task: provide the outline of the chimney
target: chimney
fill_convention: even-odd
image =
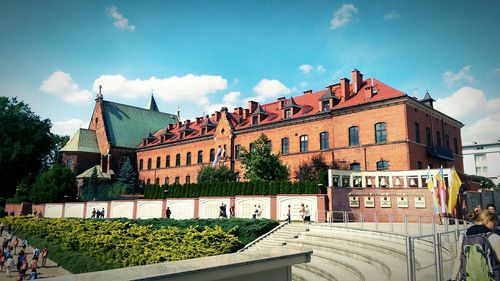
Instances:
[[[216,111],[215,114],[216,122],[218,122],[221,118],[221,112],[220,111]]]
[[[310,89],[305,91],[304,90],[303,94],[311,94],[312,92],[312,90]]]
[[[371,98],[373,94],[373,88],[372,86],[368,86],[364,88],[365,92],[365,100],[367,100]]]
[[[249,109],[244,109],[243,116],[245,119],[249,117],[250,116],[250,112]]]
[[[350,80],[346,78],[342,78],[341,81],[341,100],[346,100],[349,98],[350,90]]]
[[[355,69],[352,71],[353,93],[353,94],[357,93],[360,88],[362,87],[363,81],[363,76],[360,72],[359,70]]]
[[[248,105],[247,108],[249,109],[250,113],[252,113],[256,110],[258,106],[258,102],[252,101],[248,101]]]
[[[239,108],[234,108],[234,114],[241,115],[239,116],[243,115],[243,111],[242,107],[237,107]]]
[[[186,119],[185,122],[186,126],[189,127],[190,123],[190,119]]]
[[[182,123],[180,120],[177,124],[177,127],[178,129],[182,127]]]
[[[196,117],[196,123],[194,124],[199,125],[200,124],[202,119],[204,118],[202,117]]]
[[[171,131],[173,129],[174,125],[173,124],[169,124],[168,127],[168,131]]]
[[[281,97],[277,99],[279,102],[279,109],[283,109],[283,108],[285,104],[286,99],[285,97]]]

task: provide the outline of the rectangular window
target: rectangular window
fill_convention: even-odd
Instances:
[[[436,132],[436,139],[437,143],[436,143],[438,147],[441,147],[441,136],[440,132]]]
[[[168,185],[169,185],[169,177],[166,177],[165,180],[165,184]]]
[[[181,156],[182,155],[178,154],[176,156],[176,166],[180,166],[181,164]]]
[[[167,155],[166,158],[166,167],[170,167],[171,163],[170,165],[170,155]]]
[[[186,176],[185,183],[188,184],[190,183],[190,176]]]
[[[235,180],[236,182],[240,182],[241,181],[240,174],[241,173],[237,172],[235,174]]]
[[[450,135],[445,135],[445,145],[448,150],[450,149],[449,136]]]
[[[157,157],[156,162],[156,168],[161,168],[161,157]]]
[[[281,152],[284,156],[285,155],[289,153],[289,140],[288,138],[284,138],[282,139],[281,148]]]
[[[210,154],[209,159],[211,160],[208,160],[212,163],[215,159],[215,149],[211,148],[213,149],[210,149]]]
[[[202,136],[206,134],[206,129],[204,126],[201,130],[201,134]]]
[[[150,158],[148,158],[147,169],[150,170],[152,169],[152,159]]]
[[[252,116],[252,125],[258,125],[258,116]]]
[[[199,151],[198,152],[198,162],[196,163],[201,164],[203,163],[203,151],[201,150]]]
[[[306,135],[302,135],[304,136],[300,136],[300,152],[307,152],[308,150],[308,136]]]
[[[240,151],[241,147],[238,143],[236,146],[235,144],[235,159],[240,159]]]
[[[179,184],[180,182],[180,177],[176,176],[178,177],[175,177],[175,184]]]
[[[139,170],[143,170],[143,159],[140,159],[139,166]]]
[[[191,165],[191,152],[188,152],[186,155],[186,165]]]
[[[322,111],[325,111],[330,110],[330,104],[328,100],[324,101],[322,101]]]
[[[454,138],[454,146],[455,154],[458,154],[458,143],[457,138]]]
[[[426,134],[427,144],[428,146],[432,145],[431,129],[428,127],[426,127]]]
[[[376,140],[375,138],[376,143],[386,143],[387,139],[386,127],[386,123],[382,123],[377,123],[375,126],[375,132]]]
[[[68,159],[66,162],[66,167],[72,169],[73,169],[73,161],[72,159]]]
[[[354,126],[349,128],[349,146],[354,146],[359,144],[359,139],[358,134],[359,130],[357,126]]]
[[[291,111],[290,109],[286,109],[284,112],[284,119],[290,119],[291,117]]]
[[[323,132],[321,133],[320,134],[320,150],[325,150],[329,149],[329,145],[328,140],[329,136],[328,132]]]

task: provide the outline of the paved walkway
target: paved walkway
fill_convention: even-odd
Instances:
[[[46,267],[41,267],[41,256],[38,263],[39,266],[37,270],[38,274],[38,278],[42,279],[47,278],[60,276],[67,275],[72,274],[61,267],[57,266],[57,264],[51,260],[47,258]],[[7,277],[5,267],[3,272],[0,272],[0,281],[9,280],[16,280],[18,273],[15,265],[11,274],[11,278]],[[33,249],[31,246],[26,248],[25,252],[28,254],[28,262],[29,266],[27,272],[28,276],[31,272],[31,262],[33,255]],[[18,255],[17,255],[23,248],[18,246],[16,250],[16,254],[14,256],[13,254],[15,263],[17,263],[17,259]],[[7,234],[4,230],[3,236],[0,242],[7,238]],[[40,251],[43,246],[39,247]],[[22,242],[21,238],[18,239]],[[50,258],[50,251],[49,256]]]

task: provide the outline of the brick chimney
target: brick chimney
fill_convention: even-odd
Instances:
[[[245,118],[245,119],[249,117],[250,116],[250,112],[249,109],[244,109],[243,114],[243,118]]]
[[[220,111],[216,111],[215,113],[215,117],[217,122],[221,119],[221,112]]]
[[[256,112],[254,111],[256,110],[258,106],[258,102],[252,101],[248,101],[248,105],[247,108],[248,108],[250,113]]]
[[[285,104],[286,99],[285,97],[281,97],[277,99],[279,102],[279,109],[283,109],[283,108]]]
[[[243,111],[242,107],[237,107],[239,108],[234,108],[234,114],[241,115],[239,116],[243,115]]]
[[[366,86],[364,89],[365,93],[364,94],[364,99],[367,100],[371,98],[373,94],[373,87],[371,86]]]
[[[345,100],[344,101],[348,99],[350,95],[350,80],[346,78],[342,78],[340,81],[341,87],[341,100]]]
[[[169,124],[168,126],[168,130],[171,131],[173,129],[174,125],[175,124]]]
[[[201,123],[201,122],[203,119],[203,117],[196,117],[196,125],[202,124]]]
[[[305,91],[304,90],[303,94],[311,94],[312,92],[312,90],[310,89]]]
[[[362,86],[363,82],[363,76],[360,72],[359,70],[355,69],[352,71],[353,93],[353,94],[357,93]]]

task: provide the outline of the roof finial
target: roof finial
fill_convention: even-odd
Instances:
[[[177,109],[177,115],[176,113],[178,120],[178,122],[182,122],[182,120],[180,116],[180,107],[178,104]]]
[[[98,99],[102,100],[103,99],[102,90],[102,85],[99,85],[99,92],[96,96],[96,100],[100,100]]]

